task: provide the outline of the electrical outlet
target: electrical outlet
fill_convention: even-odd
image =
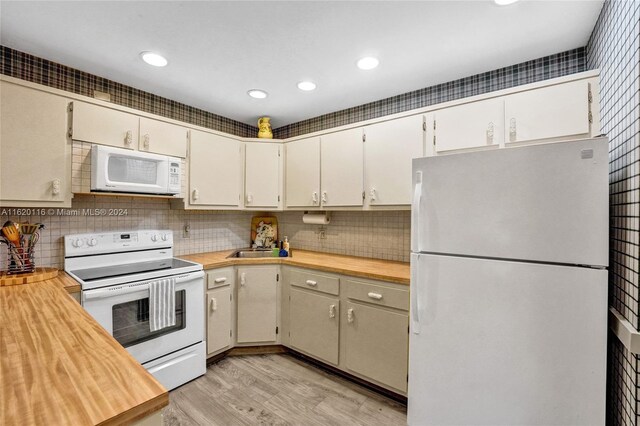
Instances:
[[[184,226],[183,231],[183,238],[187,238],[186,239],[190,238],[190,226],[187,222]]]
[[[318,232],[318,238],[321,239],[326,239],[326,230],[324,228],[320,228]]]

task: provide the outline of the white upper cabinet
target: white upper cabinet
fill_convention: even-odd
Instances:
[[[188,136],[188,132],[187,128],[165,122],[144,117],[140,117],[139,138],[139,150],[176,157],[185,158],[186,154]]]
[[[504,143],[504,98],[494,98],[451,107],[435,111],[434,116],[435,154],[471,148],[479,148],[492,146],[497,147]]]
[[[561,138],[590,137],[591,128],[590,117],[590,93],[589,82],[585,80],[575,81],[523,92],[504,97],[506,122],[505,127],[507,143],[523,142],[542,139]]]
[[[0,205],[22,207],[48,206],[63,207],[71,207],[71,145],[67,136],[69,129],[67,108],[70,101],[66,98],[4,81],[0,81]]]
[[[75,140],[123,148],[133,149],[138,146],[138,139],[139,117],[136,115],[127,113],[106,107],[74,100],[72,108],[72,138]]]
[[[363,138],[362,127],[321,135],[321,202],[323,207],[338,207],[363,206]]]
[[[389,121],[365,127],[364,159],[365,193],[365,205],[370,206],[409,205],[411,201],[412,178],[412,159],[422,157],[424,153],[424,123],[422,114]]]
[[[280,175],[281,165],[281,145],[276,143],[270,143],[254,142],[256,143],[245,143],[245,189],[244,206],[248,209],[260,208],[275,209],[280,208],[281,173]]]
[[[189,200],[188,205],[195,206],[209,206],[229,208],[239,208],[241,204],[240,200],[242,191],[242,156],[241,143],[237,140],[210,133],[192,130],[189,154]]]
[[[286,207],[319,207],[320,203],[320,137],[315,137],[311,138],[298,140],[285,144],[286,180]]]

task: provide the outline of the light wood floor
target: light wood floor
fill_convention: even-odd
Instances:
[[[208,367],[206,375],[170,392],[170,404],[164,411],[165,425],[306,425],[379,425],[383,426],[406,425],[406,406],[344,379],[285,354],[228,357]]]

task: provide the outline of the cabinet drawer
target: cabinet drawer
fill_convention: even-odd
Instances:
[[[292,286],[300,287],[334,295],[339,295],[339,278],[335,277],[326,276],[305,271],[292,270],[289,275],[289,281]]]
[[[396,289],[353,280],[345,280],[344,285],[345,293],[348,298],[373,304],[395,308],[403,310],[409,310],[409,290]]]
[[[226,267],[228,268],[223,268],[207,271],[207,288],[210,289],[227,285],[232,285],[235,281],[235,273],[233,267]]]

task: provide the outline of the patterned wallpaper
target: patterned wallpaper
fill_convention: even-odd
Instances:
[[[587,47],[587,62],[590,69],[598,67],[601,71],[600,101],[602,131],[609,136],[610,166],[610,265],[609,271],[610,304],[638,329],[640,325],[639,282],[640,180],[638,167],[640,142],[640,1],[606,0]],[[640,357],[628,351],[615,335],[609,333],[608,368],[607,425],[636,425],[640,419],[639,414]]]
[[[257,133],[257,127],[252,126],[165,98],[63,65],[40,58],[0,45],[0,73],[17,78],[86,96],[93,97],[94,90],[110,93],[112,103],[132,108],[165,117],[216,130],[243,137],[254,137]]]

